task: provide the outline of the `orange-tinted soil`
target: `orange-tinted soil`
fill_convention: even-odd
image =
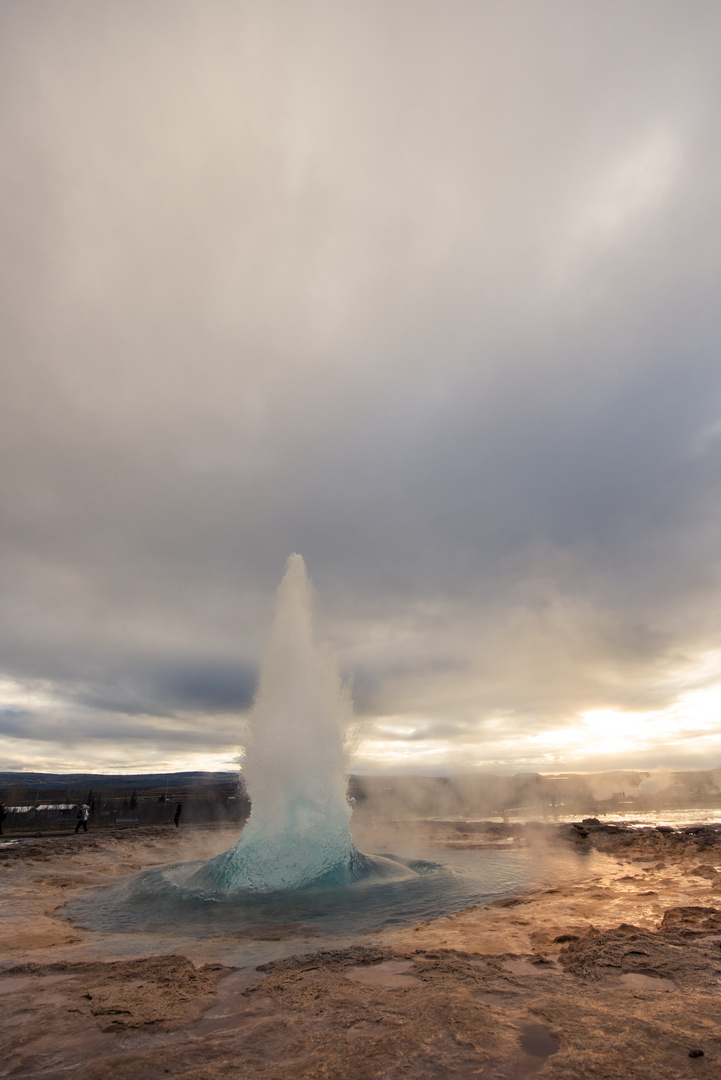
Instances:
[[[0,1076],[92,1080],[256,1078],[472,1078],[499,1080],[537,1076],[559,1079],[721,1077],[721,834],[710,827],[695,833],[613,830],[591,825],[584,829],[548,829],[547,841],[595,846],[609,855],[604,875],[376,935],[373,943],[313,952],[254,967],[230,967],[223,959],[223,941],[187,943],[172,952],[168,937],[134,940],[75,927],[65,919],[63,902],[97,884],[119,881],[147,867],[212,854],[234,837],[214,830],[152,830],[24,841],[0,851],[3,914],[0,923]],[[143,954],[128,957],[129,945]]]

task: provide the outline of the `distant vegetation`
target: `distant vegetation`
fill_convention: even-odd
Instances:
[[[21,831],[44,832],[74,828],[78,806],[87,803],[91,808],[90,827],[115,827],[116,821],[134,819],[143,825],[172,824],[176,805],[180,801],[183,806],[182,820],[184,825],[196,823],[239,823],[247,818],[251,806],[237,773],[211,773],[187,772],[167,774],[124,775],[25,773],[0,772],[0,799],[8,808],[8,816],[4,824],[4,832]]]
[[[534,816],[551,820],[556,816],[637,813],[649,811],[721,808],[721,770],[679,772],[635,771],[577,774],[495,776],[478,773],[448,777],[350,776],[348,790],[355,817],[363,821],[434,818],[507,819],[517,816]],[[74,828],[78,807],[86,801],[91,808],[90,827],[113,828],[118,820],[136,819],[141,824],[172,824],[177,802],[183,804],[182,825],[244,822],[252,809],[239,773],[188,773],[127,775],[24,773],[0,772],[0,799],[8,809],[5,832],[47,832]]]

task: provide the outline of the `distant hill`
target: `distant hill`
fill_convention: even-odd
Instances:
[[[14,771],[0,772],[0,798],[10,796],[10,792],[24,792],[44,799],[50,794],[66,792],[84,792],[91,789],[97,794],[105,791],[124,792],[158,791],[176,794],[180,791],[187,792],[202,789],[242,785],[239,771],[217,772],[186,771],[172,773],[106,774],[83,772],[63,774],[44,772],[20,772]]]

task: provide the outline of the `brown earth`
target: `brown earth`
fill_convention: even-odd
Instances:
[[[129,939],[78,928],[64,919],[63,902],[95,885],[120,881],[147,867],[215,853],[236,837],[220,831],[147,830],[30,841],[0,849],[3,914],[0,924],[0,1076],[92,1080],[256,1078],[472,1078],[508,1080],[535,1076],[558,1080],[721,1078],[721,832],[711,825],[693,832],[615,829],[591,823],[583,827],[544,830],[545,841],[595,847],[609,856],[602,874],[589,881],[556,887],[375,936],[374,943],[297,955],[255,967],[232,968],[223,962],[223,942],[195,943],[183,938],[181,949],[166,937],[148,935],[129,943],[143,954],[128,958]],[[491,831],[484,839],[475,829],[474,846],[499,840]],[[445,835],[448,845],[460,842],[456,830]]]

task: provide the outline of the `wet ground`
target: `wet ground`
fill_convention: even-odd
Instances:
[[[606,856],[591,880],[563,882],[416,924],[390,928],[336,949],[320,938],[312,949],[260,963],[238,964],[237,941],[180,938],[173,949],[172,929],[126,934],[84,929],[67,921],[65,902],[154,866],[212,855],[235,838],[210,830],[125,832],[21,842],[0,850],[3,917],[0,923],[0,1076],[59,1078],[252,1078],[481,1077],[496,1080],[529,1077],[681,1078],[721,1074],[721,833],[711,825],[694,832],[588,826],[551,828],[531,837],[538,855],[556,848],[597,851]],[[443,836],[431,838],[442,853]]]

